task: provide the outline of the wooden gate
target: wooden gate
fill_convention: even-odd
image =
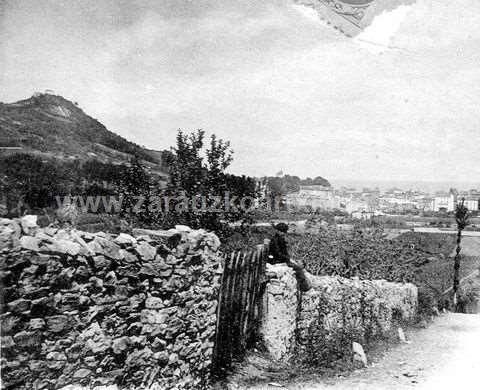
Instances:
[[[219,296],[219,303],[213,368],[215,375],[221,375],[230,369],[233,361],[242,359],[247,349],[254,344],[257,339],[261,310],[261,299],[265,283],[265,266],[269,248],[265,245],[259,245],[256,250],[246,251],[247,252],[237,251],[224,256],[224,271]]]

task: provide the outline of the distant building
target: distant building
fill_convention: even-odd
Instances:
[[[356,211],[351,214],[351,215],[353,219],[364,220],[368,220],[373,218],[375,214],[373,213],[375,212],[367,211]]]
[[[290,205],[298,207],[310,207],[314,209],[332,209],[339,208],[339,203],[338,199],[334,195],[333,187],[329,187],[320,185],[309,185],[307,186],[301,186],[298,192],[293,193],[286,195],[286,202]]]
[[[434,198],[426,197],[421,197],[423,198],[416,199],[417,209],[425,211],[433,211],[434,209]]]
[[[451,189],[448,193],[437,193],[434,199],[434,204],[433,211],[445,211],[450,212],[454,211],[458,203],[463,199],[464,201],[464,205],[471,211],[478,211],[480,208],[480,194],[476,191],[472,190],[468,192],[458,193],[455,189]]]
[[[456,207],[458,196],[458,192],[454,189],[450,189],[449,193],[437,193],[434,198],[433,205],[433,211],[437,212],[441,211],[448,212],[454,211]]]
[[[298,194],[301,196],[317,196],[324,199],[331,198],[333,197],[333,191],[332,187],[329,187],[321,185],[301,185]]]
[[[366,201],[362,200],[351,199],[347,199],[344,203],[345,207],[344,207],[346,212],[350,214],[355,213],[353,212],[371,211],[369,205]]]
[[[479,198],[466,197],[464,200],[464,206],[468,208],[468,210],[473,211],[478,211],[479,209]]]

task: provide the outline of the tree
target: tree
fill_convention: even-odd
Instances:
[[[321,185],[326,187],[330,187],[331,186],[329,182],[327,180],[320,176],[316,176],[312,181],[312,184],[315,185]]]
[[[225,171],[230,165],[233,160],[233,152],[230,148],[230,142],[219,139],[213,134],[210,140],[210,147],[206,150],[207,164],[206,168],[207,172],[206,179],[206,185],[208,193],[215,194],[221,194],[228,189],[227,186]]]
[[[151,209],[151,204],[153,193],[153,188],[150,175],[140,161],[138,157],[134,157],[129,165],[123,172],[118,184],[118,193],[121,197],[121,215],[135,222],[139,222],[143,224],[151,224],[156,220],[156,216]]]
[[[223,203],[228,191],[232,197],[238,196],[237,205],[242,196],[256,196],[254,179],[229,175],[225,172],[233,160],[233,152],[228,141],[224,141],[215,135],[211,135],[209,145],[205,146],[205,132],[201,130],[187,134],[179,129],[176,139],[176,145],[171,150],[168,163],[170,175],[167,190],[167,194],[176,198],[183,197],[184,205],[181,210],[167,210],[169,215],[166,219],[166,224],[183,223],[195,228],[200,227],[216,230],[221,228],[221,220],[229,220],[240,217],[237,210],[218,209],[220,198]]]
[[[36,209],[48,207],[54,204],[55,196],[64,194],[68,189],[68,181],[66,177],[66,172],[53,160],[43,160],[33,155],[27,154],[17,154],[6,157],[0,161],[0,165],[3,176],[4,190],[7,195],[8,208],[11,209],[15,204],[23,203],[27,208]]]
[[[240,207],[243,198],[243,205],[246,209],[252,210],[255,205],[255,201],[259,196],[256,182],[253,178],[242,175],[242,176],[227,174],[225,177],[227,190],[233,195],[237,197],[237,201],[233,203],[236,207]],[[239,208],[237,213],[231,211],[225,216],[229,220],[251,219],[251,216],[246,211]]]
[[[169,162],[170,172],[169,189],[176,193],[183,192],[188,195],[196,194],[202,190],[202,186],[205,180],[206,172],[201,154],[204,144],[205,131],[199,130],[190,134],[184,134],[182,130],[178,130],[176,138],[176,146],[172,148]]]
[[[464,204],[464,197],[461,201],[456,207],[455,214],[455,218],[457,225],[457,233],[456,250],[456,254],[454,260],[454,267],[453,290],[453,303],[456,308],[457,305],[457,295],[459,284],[459,280],[461,257],[461,246],[462,232],[468,224],[469,215],[468,209]]]

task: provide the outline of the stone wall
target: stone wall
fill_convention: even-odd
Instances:
[[[382,280],[371,280],[348,279],[336,277],[312,277],[313,289],[302,296],[302,304],[298,321],[298,340],[297,350],[302,358],[313,364],[329,365],[337,360],[350,354],[353,340],[365,346],[376,339],[382,338],[390,334],[395,321],[406,322],[413,320],[416,314],[417,302],[417,288],[411,284],[390,283]]]
[[[417,302],[417,288],[411,284],[390,283],[382,280],[369,281],[334,277],[315,277],[310,275],[313,287],[309,292],[303,293],[298,306],[292,290],[295,285],[295,277],[292,271],[285,271],[286,266],[277,265],[267,268],[274,277],[267,288],[269,292],[265,320],[262,326],[262,334],[268,351],[275,359],[287,361],[295,356],[311,364],[323,365],[340,358],[351,350],[352,340],[365,345],[376,338],[386,336],[392,329],[395,321],[412,321],[416,314]],[[284,320],[284,315],[275,315],[279,312],[290,312],[289,319],[295,313],[296,321]],[[281,288],[274,287],[281,284]]]
[[[272,358],[276,360],[289,360],[295,347],[295,333],[297,321],[298,298],[297,289],[297,283],[293,269],[285,265],[275,265],[267,264],[266,270],[269,281],[265,290],[263,315],[260,333],[262,338],[262,342]]]
[[[116,385],[120,388],[140,388],[152,386],[158,389],[201,389],[208,379],[213,352],[219,279],[222,271],[217,250],[220,243],[215,235],[201,230],[195,231],[182,227],[164,234],[131,236],[126,234],[115,236],[103,233],[92,234],[79,231],[37,227],[33,216],[16,221],[0,219],[0,271],[2,282],[1,326],[2,332],[2,380],[4,389],[57,389],[72,384],[90,387]]]
[[[262,321],[261,332],[262,342],[273,359],[278,360],[288,360],[295,346],[295,332],[297,321],[297,310],[298,306],[297,287],[297,282],[293,269],[284,265],[275,265],[267,264],[267,275],[270,279],[265,290],[263,316]]]

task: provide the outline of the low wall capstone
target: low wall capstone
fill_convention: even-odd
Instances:
[[[217,252],[220,242],[214,234],[182,227],[168,232],[164,239],[147,235],[132,236],[127,234],[114,235],[53,228],[37,228],[34,217],[29,216],[18,220],[0,219],[0,273],[2,284],[1,320],[2,380],[4,389],[59,389],[71,385],[92,387],[99,386],[112,386],[120,388],[185,389],[201,389],[208,380],[213,354],[219,281],[222,272],[220,256]]]

